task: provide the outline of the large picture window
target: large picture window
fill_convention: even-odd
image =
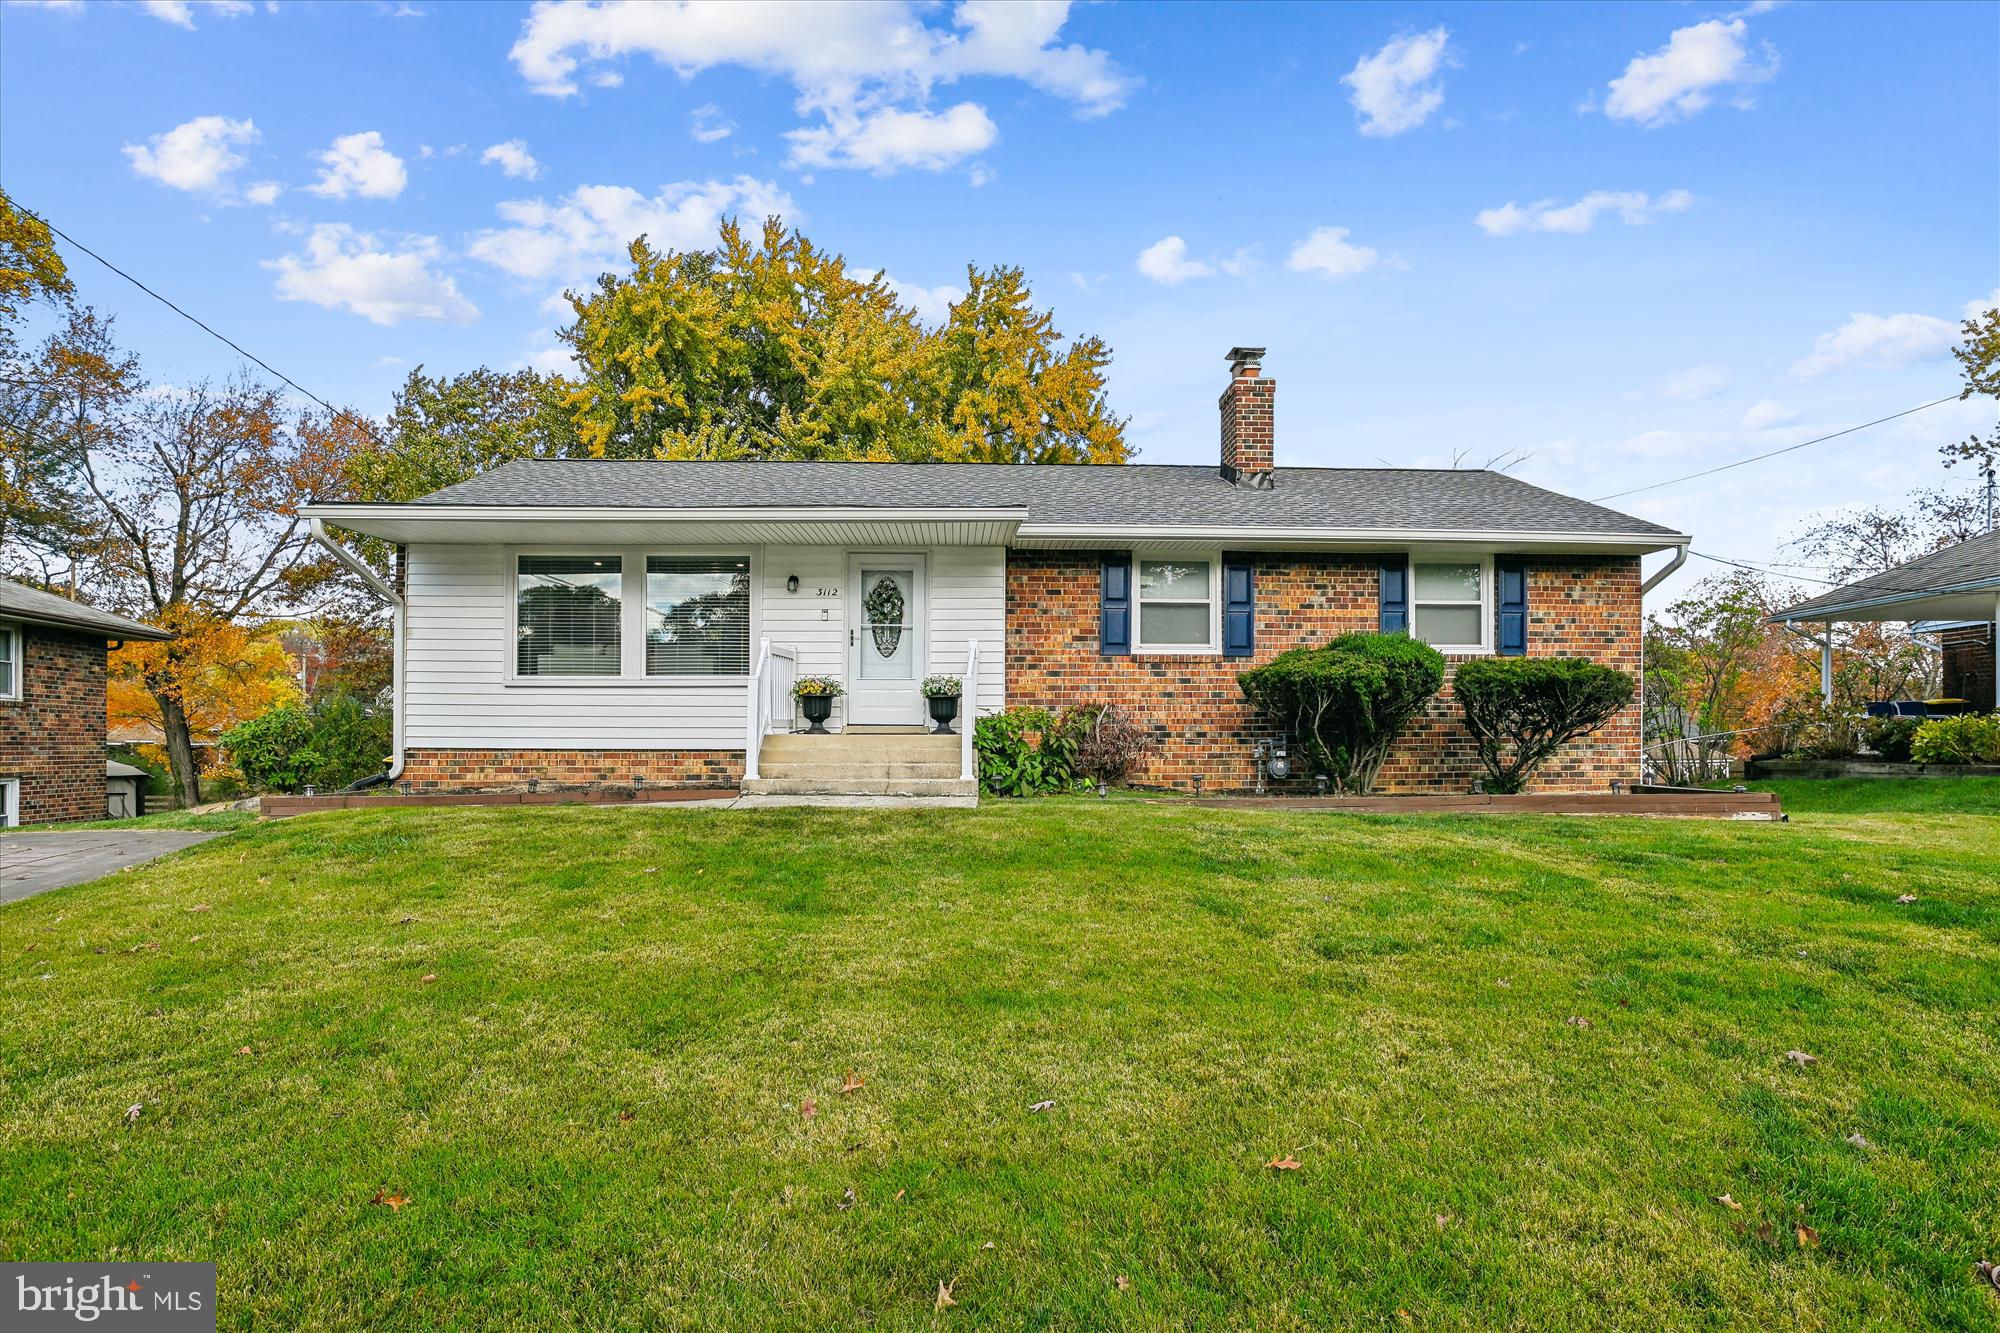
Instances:
[[[1214,647],[1213,584],[1213,562],[1200,558],[1139,559],[1137,648],[1141,650],[1196,651]]]
[[[21,659],[21,638],[17,629],[10,625],[0,624],[0,699],[18,699],[21,695],[22,664]]]
[[[750,564],[747,556],[648,556],[646,564],[646,674],[747,676],[750,669]]]
[[[522,555],[517,557],[516,674],[522,677],[615,676],[621,675],[622,559],[615,555]]]
[[[1481,649],[1487,645],[1486,568],[1482,562],[1476,561],[1422,562],[1413,564],[1412,593],[1412,636],[1439,648]]]

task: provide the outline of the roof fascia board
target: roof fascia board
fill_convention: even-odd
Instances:
[[[770,521],[823,522],[890,521],[940,522],[957,520],[1002,521],[1025,519],[1028,509],[1017,506],[907,507],[895,506],[759,506],[664,508],[619,506],[428,505],[420,504],[333,504],[309,506],[303,513],[342,527],[350,520],[417,518],[427,521],[696,522]]]
[[[1988,577],[1970,581],[1940,585],[1916,591],[1905,591],[1878,597],[1858,599],[1821,607],[1806,603],[1770,617],[1768,623],[1838,619],[1841,613],[1984,590],[1990,588],[2000,589],[2000,577]]]
[[[1089,524],[1022,524],[1017,535],[1024,539],[1191,540],[1369,543],[1420,542],[1491,544],[1530,542],[1560,544],[1629,546],[1657,550],[1688,543],[1691,537],[1676,533],[1602,533],[1559,531],[1383,528],[1349,529],[1326,527]]]

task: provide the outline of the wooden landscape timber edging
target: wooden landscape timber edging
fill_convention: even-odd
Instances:
[[[1778,795],[1772,792],[1638,792],[1624,793],[1472,794],[1350,797],[1224,797],[1199,799],[1193,803],[1205,807],[1265,809],[1345,813],[1439,814],[1443,813],[1601,815],[1700,818],[1774,822],[1786,820]]]
[[[425,793],[407,794],[334,793],[319,795],[266,795],[260,799],[260,813],[267,818],[281,818],[333,810],[364,809],[409,806],[538,806],[571,804],[604,805],[660,804],[702,800],[735,799],[740,793],[734,788],[633,789],[628,787],[585,790]]]

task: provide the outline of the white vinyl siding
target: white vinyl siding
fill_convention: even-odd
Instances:
[[[514,580],[512,547],[424,544],[407,547],[406,747],[410,748],[573,749],[743,749],[746,683],[739,678],[646,676],[643,643],[626,642],[623,677],[523,680],[513,676]],[[752,570],[751,653],[762,636],[797,652],[799,673],[845,675],[847,656],[845,593],[847,547],[746,547]],[[994,547],[929,547],[929,661],[932,672],[962,673],[968,635],[981,639],[980,711],[1002,707],[1005,687],[1005,550]],[[627,600],[641,597],[645,556],[678,554],[671,546],[624,547]],[[799,577],[798,592],[786,591],[787,576]],[[718,555],[716,546],[688,554]]]

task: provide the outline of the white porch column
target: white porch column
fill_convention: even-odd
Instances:
[[[1833,700],[1833,665],[1832,622],[1823,622],[1823,637],[1821,641],[1821,690],[1823,703],[1830,706]]]

